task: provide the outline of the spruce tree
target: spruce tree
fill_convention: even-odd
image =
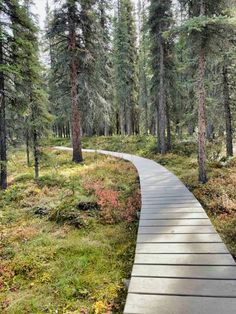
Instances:
[[[29,20],[24,7],[16,0],[9,1],[7,0],[0,1],[0,189],[6,189],[7,185],[7,144],[6,146],[7,130],[8,126],[6,122],[7,111],[9,110],[10,106],[21,103],[18,95],[19,87],[22,86],[24,71],[24,63],[26,59],[30,58],[30,55],[26,54],[27,47],[29,43],[24,35],[31,30],[31,24]]]
[[[73,151],[73,156],[72,158],[75,163],[83,162],[81,140],[81,126],[79,102],[78,83],[79,59],[79,51],[81,47],[79,47],[80,42],[79,27],[81,27],[81,11],[79,7],[79,1],[74,0],[72,1],[68,0],[63,4],[62,4],[55,10],[51,27],[49,30],[49,40],[53,43],[56,53],[60,54],[61,59],[59,60],[60,64],[57,64],[58,68],[56,70],[59,76],[65,75],[69,82],[68,86],[70,90],[70,102],[71,124],[72,141]],[[64,61],[61,61],[63,57]]]
[[[152,0],[150,4],[149,13],[149,22],[151,38],[152,67],[153,73],[152,83],[153,87],[152,88],[155,94],[154,98],[157,104],[158,122],[158,152],[162,154],[166,153],[170,144],[170,127],[168,110],[167,99],[167,81],[166,83],[167,74],[169,47],[168,41],[164,38],[163,33],[169,30],[172,22],[172,14],[171,7],[172,1]],[[167,134],[169,139],[167,141]]]
[[[139,74],[138,82],[139,84],[139,105],[141,110],[140,125],[141,129],[143,129],[145,134],[148,134],[150,129],[149,117],[150,113],[150,78],[149,80],[151,70],[150,69],[150,43],[148,31],[148,27],[147,23],[148,21],[147,6],[147,2],[144,0],[139,0],[138,5],[139,29],[139,47],[138,56],[139,54],[138,62],[139,68],[138,66]]]
[[[131,0],[120,0],[118,3],[118,10],[114,28],[114,65],[115,75],[116,97],[120,119],[120,128],[121,134],[125,134],[132,135],[138,129],[137,114],[137,54],[136,31],[134,16],[134,9]]]
[[[187,5],[189,16],[192,18],[186,22],[184,28],[192,40],[194,52],[198,60],[197,72],[198,74],[197,88],[198,108],[198,152],[199,174],[199,181],[203,183],[207,182],[206,163],[206,92],[205,85],[207,56],[212,49],[211,45],[216,38],[225,21],[224,17],[222,15],[226,5],[225,0],[218,1],[216,2],[212,0],[207,2],[203,0],[195,1],[181,0],[180,2],[186,6]]]

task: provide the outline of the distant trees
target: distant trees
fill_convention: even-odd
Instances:
[[[233,121],[234,111],[231,106],[233,90],[232,77],[235,54],[230,50],[227,54],[215,44],[220,40],[227,43],[230,48],[234,31],[229,32],[227,7],[227,1],[193,1],[188,0],[170,1],[153,1],[139,0],[136,4],[136,12],[132,0],[115,0],[114,18],[112,12],[111,2],[102,0],[94,1],[73,0],[58,6],[56,10],[49,13],[48,34],[51,60],[50,81],[50,94],[51,110],[56,117],[53,129],[57,136],[70,137],[71,120],[77,129],[77,138],[83,135],[107,135],[118,134],[129,135],[141,133],[157,135],[157,152],[164,154],[171,150],[172,138],[182,139],[187,133],[191,138],[198,131],[198,145],[199,179],[203,183],[207,181],[206,167],[207,151],[207,140],[213,141],[217,129],[219,134],[226,133],[227,156],[233,155]],[[75,33],[69,31],[69,4],[74,6],[76,12],[71,20]],[[76,113],[72,113],[72,99],[76,100],[73,111],[77,108],[80,116],[80,128]],[[68,42],[69,34],[74,35],[74,46]],[[80,146],[80,141],[75,141],[74,148]],[[68,92],[73,87],[74,97]],[[71,72],[74,68],[73,85]]]
[[[155,94],[154,98],[157,105],[157,113],[158,117],[157,121],[158,135],[158,153],[165,154],[170,148],[171,142],[169,109],[167,100],[168,94],[167,90],[168,86],[167,82],[168,78],[167,74],[170,63],[169,57],[171,53],[171,44],[164,36],[164,32],[168,31],[172,24],[172,1],[152,0],[149,9],[149,21],[151,37],[152,66],[153,76],[152,82],[153,86],[153,90]]]
[[[135,25],[133,4],[131,0],[119,0],[118,5],[117,16],[115,17],[114,34],[114,67],[115,77],[116,99],[118,105],[118,109],[120,128],[120,133],[123,135],[131,135],[138,132],[139,127],[138,123],[137,100],[137,63],[138,59],[137,50],[136,25]]]

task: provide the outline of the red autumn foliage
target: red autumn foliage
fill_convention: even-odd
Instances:
[[[101,208],[101,217],[103,222],[112,224],[116,222],[125,220],[129,222],[133,222],[136,218],[136,214],[140,207],[140,197],[139,193],[134,193],[130,198],[129,196],[128,201],[124,202],[120,202],[120,192],[109,188],[105,188],[102,182],[98,181],[99,182],[88,182],[83,185],[89,191],[93,191],[97,197],[97,201]]]

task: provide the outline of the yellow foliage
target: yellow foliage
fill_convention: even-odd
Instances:
[[[95,303],[94,308],[94,313],[97,314],[101,314],[105,313],[107,306],[107,304],[103,301],[99,301]]]

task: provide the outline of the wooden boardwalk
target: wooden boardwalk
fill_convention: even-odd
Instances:
[[[110,155],[128,160],[134,164],[138,171],[140,179],[142,202],[135,259],[124,314],[131,314],[147,313],[153,314],[236,314],[236,264],[226,247],[212,225],[208,217],[200,204],[179,179],[162,166],[150,160],[132,155],[105,151],[97,151],[100,153]],[[93,152],[91,149],[86,151]]]

